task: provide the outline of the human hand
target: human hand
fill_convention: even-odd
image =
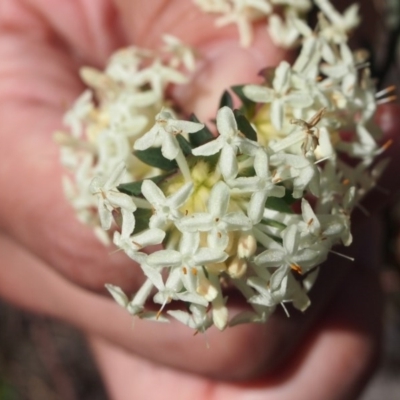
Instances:
[[[221,379],[247,379],[261,375],[277,361],[291,353],[292,357],[281,370],[280,379],[269,378],[239,387],[198,378],[203,385],[216,391],[228,386],[237,397],[258,387],[262,396],[272,396],[279,386],[288,392],[284,395],[275,393],[276,398],[286,398],[290,393],[310,399],[314,389],[306,389],[306,385],[319,388],[314,398],[351,398],[368,372],[375,355],[378,333],[379,301],[365,313],[365,298],[374,299],[378,296],[374,278],[364,265],[341,265],[334,271],[325,271],[314,296],[320,298],[319,304],[303,316],[293,315],[290,319],[277,315],[266,325],[246,325],[219,333],[211,330],[208,339],[212,349],[205,352],[205,340],[201,336],[193,338],[185,328],[173,323],[160,327],[146,321],[137,321],[132,332],[130,317],[110,300],[92,291],[100,291],[106,281],[132,291],[139,284],[137,271],[122,253],[109,256],[109,251],[97,242],[90,230],[77,222],[57,182],[61,181],[62,169],[59,165],[57,147],[52,141],[52,132],[58,127],[65,108],[82,90],[76,73],[80,64],[102,66],[113,50],[130,42],[147,48],[157,45],[161,33],[167,31],[200,48],[206,59],[195,80],[194,89],[189,92],[176,91],[177,100],[196,112],[201,119],[208,118],[215,110],[222,90],[234,83],[249,82],[264,65],[275,65],[285,55],[270,44],[264,32],[259,28],[253,48],[245,51],[238,46],[235,28],[214,30],[212,19],[197,12],[189,1],[153,1],[150,6],[140,2],[117,1],[116,6],[105,0],[94,3],[76,0],[69,2],[32,0],[28,2],[4,1],[1,6],[0,77],[2,160],[0,179],[3,184],[1,217],[3,266],[0,272],[0,293],[9,300],[34,311],[43,312],[65,320],[100,338],[96,343],[106,340],[145,358],[171,366]],[[191,378],[169,369],[171,382],[178,378],[191,390]],[[324,370],[319,366],[332,356],[338,356],[338,364]],[[153,379],[166,371],[158,366],[153,373]],[[349,368],[340,369],[341,363],[349,363]],[[358,264],[372,262],[363,258]],[[227,392],[215,395],[223,399]],[[341,290],[337,292],[336,287],[340,282]],[[294,357],[294,348],[300,349]],[[154,393],[147,398],[157,398]]]

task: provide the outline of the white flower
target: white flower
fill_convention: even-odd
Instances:
[[[268,15],[272,12],[272,6],[268,0],[233,0],[232,8],[222,16],[216,20],[216,26],[224,26],[228,24],[235,23],[237,26],[239,31],[240,43],[242,46],[247,47],[251,44],[253,38],[252,27],[252,21],[256,20]]]
[[[63,123],[69,127],[73,136],[77,138],[82,137],[85,120],[94,108],[92,97],[92,93],[90,90],[86,90],[81,94],[75,102],[72,108],[65,114],[63,119]]]
[[[277,45],[284,48],[290,48],[295,45],[297,40],[299,36],[299,32],[295,25],[293,24],[292,20],[297,14],[290,9],[286,9],[285,12],[285,17],[283,18],[277,14],[274,14],[269,17],[268,24],[267,28],[273,42]]]
[[[313,100],[308,94],[291,88],[291,68],[288,62],[282,61],[276,69],[274,78],[272,84],[272,88],[258,85],[246,85],[243,90],[246,97],[255,102],[271,103],[270,115],[272,124],[277,130],[281,130],[283,126],[285,114],[285,107],[287,105],[293,108],[302,108],[310,106],[313,102]]]
[[[153,56],[152,52],[132,46],[125,48],[116,51],[111,57],[105,70],[105,73],[111,78],[117,82],[127,86],[131,89],[137,87],[135,77],[140,68],[140,65],[145,59]]]
[[[276,197],[283,197],[285,194],[285,188],[282,186],[277,186],[270,174],[269,169],[269,162],[267,154],[264,150],[260,149],[256,153],[254,161],[254,168],[257,176],[252,177],[240,177],[229,182],[230,186],[244,192],[252,193],[250,201],[248,205],[248,215],[254,224],[257,224],[262,218],[266,201],[269,196]]]
[[[177,139],[174,137],[178,134],[194,133],[202,129],[204,125],[199,123],[181,120],[176,120],[170,111],[162,110],[156,117],[156,123],[151,129],[135,142],[134,147],[137,150],[145,150],[153,146],[157,147],[161,146],[161,150],[164,157],[170,160],[175,159],[181,151]]]
[[[120,306],[124,308],[133,316],[137,316],[142,319],[153,320],[157,319],[157,314],[154,312],[146,312],[144,306],[145,303],[151,292],[153,285],[151,281],[147,279],[130,302],[128,298],[121,288],[117,286],[110,284],[106,284],[105,286],[114,299]],[[163,317],[158,320],[161,322],[170,322],[165,318]]]
[[[179,250],[160,250],[148,256],[147,262],[150,266],[159,267],[168,267],[179,270],[182,282],[187,290],[191,293],[197,293],[200,286],[206,300],[207,298],[210,302],[216,296],[215,289],[212,288],[205,275],[201,267],[204,265],[221,262],[227,258],[227,254],[219,249],[200,247],[200,235],[198,232],[194,233],[185,232],[182,236],[179,246]]]
[[[346,192],[343,198],[341,205],[335,207],[333,210],[334,215],[338,215],[342,221],[343,231],[341,235],[341,240],[345,246],[349,246],[352,242],[353,238],[351,232],[351,226],[350,215],[356,201],[356,188],[352,185]]]
[[[250,302],[250,299],[256,295],[255,291],[248,284],[248,282],[242,279],[232,279],[232,282],[235,286],[241,293],[245,297],[247,301],[253,309],[253,311],[247,310],[241,312],[234,316],[229,322],[229,326],[234,326],[239,324],[248,323],[262,323],[266,322],[268,318],[271,314],[274,311],[275,307],[270,307]],[[269,273],[265,270],[265,271],[269,278]]]
[[[286,268],[280,268],[273,273],[268,284],[262,279],[258,277],[252,277],[248,279],[248,284],[260,293],[249,299],[250,302],[259,305],[263,305],[268,307],[272,307],[279,304],[283,305],[283,303],[291,301],[294,307],[302,311],[304,311],[310,305],[310,301],[305,291],[291,273],[289,268],[285,267]]]
[[[178,224],[178,228],[183,231],[192,232],[208,232],[207,242],[211,248],[218,248],[225,249],[229,241],[228,232],[239,230],[246,231],[252,228],[251,220],[242,212],[232,212],[228,213],[230,196],[228,187],[224,182],[220,181],[213,188],[210,194],[208,202],[208,213],[195,213],[187,217],[182,218]]]
[[[238,129],[236,121],[233,112],[230,108],[225,106],[218,110],[216,122],[218,131],[221,134],[214,140],[192,150],[192,153],[197,156],[208,156],[221,152],[219,160],[219,166],[223,176],[227,179],[235,177],[238,170],[236,156],[238,152],[250,155],[254,153],[258,146],[256,143],[246,138]]]
[[[162,38],[165,44],[164,50],[169,54],[173,55],[172,56],[170,63],[173,68],[178,67],[181,63],[190,71],[194,71],[196,60],[195,62],[194,50],[190,47],[184,44],[181,40],[174,36],[167,34],[163,34]]]
[[[366,165],[370,165],[373,161],[376,155],[380,154],[385,150],[385,146],[378,148],[377,144],[373,137],[368,131],[364,125],[357,124],[356,128],[357,140],[350,142],[341,142],[337,144],[337,149],[347,152],[351,156],[363,159]]]
[[[106,179],[99,177],[95,177],[92,181],[90,187],[91,192],[97,195],[98,199],[98,209],[102,227],[105,230],[110,229],[112,221],[112,212],[117,209],[120,209],[123,218],[122,225],[122,237],[128,237],[133,232],[135,225],[135,218],[133,213],[137,208],[131,197],[118,191],[116,187],[122,180],[125,173],[125,163],[119,163],[115,168],[111,175]]]
[[[315,0],[315,2],[321,10],[326,18],[330,20],[330,24],[324,17],[319,19],[321,34],[322,35],[335,43],[342,43],[347,41],[348,33],[359,25],[360,19],[358,13],[359,9],[359,5],[355,3],[350,6],[344,11],[343,15],[341,14],[334,8],[329,0]]]
[[[144,261],[147,257],[147,254],[139,251],[149,246],[161,244],[165,237],[165,232],[159,229],[149,229],[128,237],[126,237],[115,231],[113,241],[116,246],[121,249],[132,259],[140,263]]]
[[[155,213],[151,218],[149,224],[149,228],[159,228],[164,229],[167,225],[168,221],[177,221],[183,216],[179,209],[180,207],[184,205],[190,196],[193,190],[193,183],[185,183],[179,190],[167,198],[158,186],[152,180],[145,180],[143,183],[141,188],[143,196],[149,201],[154,208]]]
[[[336,215],[316,215],[307,200],[303,198],[301,203],[302,215],[303,221],[298,224],[302,245],[306,245],[310,247],[316,243],[321,242],[325,247],[330,248],[333,240],[340,237],[343,231],[343,224],[340,217]]]
[[[171,83],[176,84],[183,84],[188,82],[188,78],[183,74],[174,68],[169,67],[164,65],[160,60],[156,59],[151,66],[148,67],[137,72],[134,76],[134,82],[137,87],[141,87],[148,83],[160,99],[164,97],[164,91],[167,85]]]
[[[279,267],[284,268],[289,267],[301,274],[321,263],[324,257],[325,248],[316,246],[315,248],[299,248],[300,242],[300,236],[296,225],[291,225],[284,230],[282,234],[283,244],[282,246],[277,243],[272,247],[259,254],[254,258],[254,262],[258,265],[266,267]]]
[[[185,325],[199,332],[204,332],[211,326],[213,322],[211,317],[207,310],[207,308],[203,306],[195,304],[191,304],[189,307],[190,312],[186,312],[181,310],[171,310],[167,311],[167,313]]]
[[[190,292],[184,289],[181,277],[181,272],[177,269],[172,269],[169,274],[164,285],[161,272],[145,263],[141,265],[142,270],[158,291],[153,298],[154,302],[162,305],[157,315],[160,315],[166,304],[167,304],[174,300],[178,300],[190,303],[201,305],[205,307],[208,305],[208,301],[201,296],[196,294],[195,292]]]
[[[341,88],[342,93],[346,96],[353,96],[354,91],[357,84],[358,73],[358,69],[355,62],[354,57],[350,49],[347,44],[341,42],[340,47],[340,59],[336,59],[333,64],[328,64],[322,65],[320,69],[322,73],[328,77],[335,82],[341,82]]]
[[[276,180],[281,179],[284,181],[290,178],[293,184],[293,189],[292,196],[295,198],[301,198],[305,189],[308,188],[311,192],[313,194],[318,197],[320,188],[319,183],[319,176],[317,168],[310,160],[303,156],[283,153],[278,153],[271,156],[270,159],[271,164],[278,166],[277,171],[273,178]]]

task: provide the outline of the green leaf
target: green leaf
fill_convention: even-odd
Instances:
[[[176,137],[177,140],[182,151],[185,156],[191,155],[192,153],[192,146],[189,141],[188,141],[180,134],[179,133]]]
[[[245,85],[235,85],[237,86],[232,86],[231,89],[236,95],[238,97],[245,107],[254,107],[255,103],[253,101],[246,97],[243,91],[244,86],[247,86]]]
[[[291,204],[297,200],[292,197],[292,193],[287,190],[286,189],[285,196],[281,198],[273,197],[268,197],[265,206],[267,208],[281,212],[294,214],[293,213],[293,211],[291,207]]]
[[[214,139],[214,136],[205,124],[204,128],[194,133],[189,133],[189,141],[193,148],[198,147]],[[190,118],[191,121],[196,122],[200,122],[194,114],[192,114]]]
[[[17,392],[15,388],[5,381],[0,378],[0,399],[3,400],[17,400],[19,397]]]
[[[144,180],[122,184],[120,184],[117,188],[120,192],[133,196],[137,197],[142,195],[141,188],[143,181]],[[172,174],[163,174],[148,179],[152,180],[154,183],[158,184],[171,175]]]
[[[177,168],[177,163],[173,160],[168,160],[162,155],[161,148],[154,148],[152,147],[145,150],[138,150],[133,153],[137,158],[148,165],[167,171],[170,171]]]
[[[238,127],[239,130],[249,139],[253,141],[257,142],[257,134],[256,132],[247,119],[239,110],[234,110],[234,114]]]
[[[134,232],[132,233],[136,234],[141,232],[149,228],[149,221],[153,213],[151,209],[147,209],[139,208],[135,211],[135,225]]]
[[[233,109],[233,100],[231,95],[226,89],[220,99],[219,108],[221,108],[226,106],[228,107],[232,109]]]

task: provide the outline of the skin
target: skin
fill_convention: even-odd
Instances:
[[[206,339],[200,335],[192,337],[191,332],[179,324],[158,325],[140,320],[133,323],[130,316],[113,302],[103,289],[105,281],[115,284],[133,292],[142,279],[137,269],[122,253],[112,254],[95,239],[92,232],[77,221],[62,192],[58,149],[52,139],[52,132],[61,126],[62,114],[82,90],[77,71],[81,65],[103,66],[113,50],[130,43],[149,48],[157,46],[161,32],[174,34],[200,50],[204,60],[190,88],[181,88],[173,92],[177,102],[196,112],[200,119],[207,120],[213,116],[222,90],[232,84],[255,81],[257,72],[266,65],[273,65],[289,55],[273,47],[263,29],[257,28],[255,42],[249,50],[238,47],[236,29],[232,27],[216,30],[210,17],[202,14],[188,1],[179,0],[143,2],[139,1],[83,0],[3,0],[0,4],[0,138],[0,183],[0,252],[2,259],[0,270],[0,296],[18,306],[66,321],[83,330],[87,335],[112,399],[184,399],[300,399],[354,399],[369,377],[377,358],[381,321],[381,297],[374,268],[379,264],[379,250],[376,245],[379,220],[360,218],[355,231],[356,243],[343,251],[356,257],[356,262],[350,263],[334,256],[323,272],[311,294],[313,305],[304,315],[292,310],[289,319],[279,312],[265,325],[244,325],[221,333],[211,329]],[[399,114],[396,107],[383,108],[379,115],[386,137],[396,140],[388,152],[395,158],[400,151],[395,135]],[[395,189],[399,184],[390,172],[396,168],[390,165],[384,188]],[[382,196],[373,198],[374,208],[385,200]]]

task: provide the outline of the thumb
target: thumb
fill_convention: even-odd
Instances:
[[[194,112],[201,120],[206,121],[215,116],[221,95],[225,90],[234,85],[255,82],[259,80],[258,75],[259,71],[267,66],[276,66],[283,59],[288,57],[288,52],[273,45],[265,29],[258,27],[255,33],[255,40],[250,48],[244,48],[240,46],[236,33],[226,37],[216,37],[212,40],[199,46],[200,58],[200,63],[190,83],[176,87],[173,92],[173,96],[186,112]]]

